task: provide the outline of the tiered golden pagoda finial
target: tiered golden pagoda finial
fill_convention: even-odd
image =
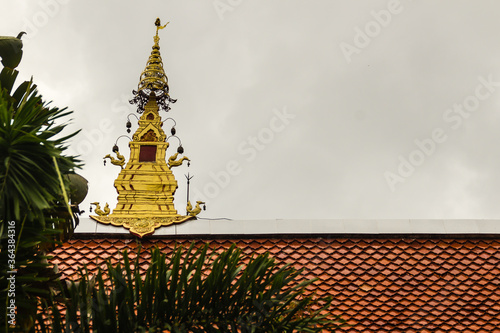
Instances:
[[[158,31],[165,28],[169,22],[162,26],[159,18],[155,20],[156,34],[154,37],[154,43],[151,54],[148,59],[145,70],[141,74],[138,89],[133,91],[134,97],[130,103],[137,104],[139,113],[142,113],[152,91],[156,95],[157,103],[163,111],[170,111],[169,103],[175,103],[176,101],[169,96],[169,92],[168,79],[164,71],[160,51]]]
[[[118,193],[118,203],[112,214],[106,215],[90,216],[95,220],[101,223],[127,227],[132,233],[141,237],[152,233],[159,227],[182,222],[195,217],[202,209],[192,209],[189,216],[183,216],[177,213],[174,206],[174,194],[178,186],[171,168],[182,166],[184,161],[191,161],[185,156],[179,157],[184,153],[184,149],[180,143],[180,139],[176,136],[175,122],[172,118],[162,119],[159,110],[169,111],[168,103],[175,102],[169,95],[168,79],[163,69],[163,65],[160,54],[158,31],[164,28],[168,23],[162,26],[158,18],[155,23],[156,29],[153,48],[145,69],[141,75],[137,91],[133,92],[135,96],[131,103],[137,104],[137,112],[142,115],[138,121],[138,127],[129,143],[130,151],[130,157],[124,168],[125,160],[120,153],[116,143],[112,150],[117,156],[116,160],[110,155],[106,155],[104,159],[109,158],[112,164],[123,168],[114,183],[116,189]],[[175,143],[179,143],[177,150],[167,159],[170,138],[176,138]],[[172,120],[174,124],[169,137],[163,129],[163,124],[168,120]],[[131,125],[129,120],[127,126],[129,133]]]

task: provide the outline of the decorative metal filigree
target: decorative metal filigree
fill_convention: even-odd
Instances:
[[[181,223],[194,218],[194,216],[185,216],[177,215],[179,216],[165,217],[123,217],[101,216],[89,216],[93,219],[103,224],[110,224],[116,226],[121,226],[127,229],[129,229],[130,233],[142,238],[144,236],[153,234],[157,228],[174,224]]]
[[[145,133],[145,134],[141,136],[140,141],[143,142],[157,142],[158,140],[158,138],[155,132],[151,129],[150,130]]]

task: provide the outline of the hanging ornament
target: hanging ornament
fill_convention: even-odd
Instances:
[[[184,147],[183,149],[182,145],[178,147],[177,151],[179,154],[183,154],[184,150]]]
[[[171,130],[171,134],[174,135],[176,134],[176,130],[175,127],[172,127]]]
[[[127,133],[130,133],[131,132],[130,127],[131,129],[131,123],[129,119],[126,124],[127,129]]]
[[[203,210],[206,210],[206,205],[204,203],[203,207]]]
[[[106,160],[104,158],[103,164],[104,162],[104,166],[106,166]]]
[[[115,144],[112,149],[112,151],[116,153],[119,152],[119,146],[118,148],[117,144]]]
[[[90,205],[89,211],[92,212],[92,205]]]

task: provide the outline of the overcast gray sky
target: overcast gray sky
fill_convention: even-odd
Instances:
[[[126,115],[136,110],[128,104],[153,45],[155,17],[171,22],[160,34],[161,52],[172,98],[178,98],[168,115],[177,121],[177,131],[192,165],[173,169],[179,185],[175,201],[178,212],[185,213],[187,172],[193,175],[190,200],[207,200],[207,210],[200,217],[244,219],[305,218],[500,218],[500,122],[500,26],[498,1],[284,1],[245,0],[135,1],[17,0],[2,4],[0,35],[15,35],[24,29],[24,57],[19,68],[23,79],[33,76],[45,98],[75,111],[71,128],[83,130],[73,142],[73,153],[80,154],[86,165],[80,173],[89,180],[90,190],[82,208],[88,211],[90,201],[108,202],[113,209],[117,195],[112,183],[121,169],[101,162],[119,136],[126,133]],[[128,157],[127,138],[119,141],[120,150]]]

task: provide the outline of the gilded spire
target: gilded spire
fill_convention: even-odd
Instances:
[[[141,74],[138,89],[133,91],[134,97],[130,102],[133,104],[137,104],[138,108],[137,112],[143,113],[145,106],[149,99],[150,95],[156,96],[156,101],[161,110],[168,111],[170,110],[169,103],[175,103],[176,101],[169,96],[169,92],[168,79],[164,71],[160,51],[158,31],[165,28],[169,22],[162,26],[159,18],[155,20],[156,34],[154,37],[154,43],[151,54],[148,59],[145,70]]]
[[[100,223],[126,227],[132,233],[141,237],[154,233],[157,228],[194,219],[201,210],[199,201],[195,208],[188,204],[188,211],[190,215],[180,215],[174,207],[174,197],[178,184],[172,171],[173,167],[181,167],[186,160],[189,167],[190,159],[184,155],[184,149],[175,129],[176,121],[171,118],[162,119],[159,113],[161,109],[169,111],[169,104],[177,101],[169,97],[168,79],[163,69],[163,64],[161,59],[158,32],[166,27],[168,23],[162,26],[159,18],[155,20],[156,33],[151,54],[141,75],[137,91],[134,91],[134,99],[130,102],[138,105],[137,112],[142,114],[138,119],[138,127],[129,142],[130,154],[128,161],[119,152],[117,143],[118,139],[127,135],[119,136],[113,148],[116,158],[109,154],[105,156],[103,160],[110,159],[112,165],[120,166],[121,170],[114,183],[118,194],[117,203],[111,214],[108,204],[101,210],[98,202],[94,202],[97,215],[90,217]],[[163,124],[167,121],[173,121],[173,126],[170,131],[171,135],[167,135],[163,129]],[[131,123],[127,116],[127,132],[130,133]],[[177,150],[170,145],[178,142]]]

